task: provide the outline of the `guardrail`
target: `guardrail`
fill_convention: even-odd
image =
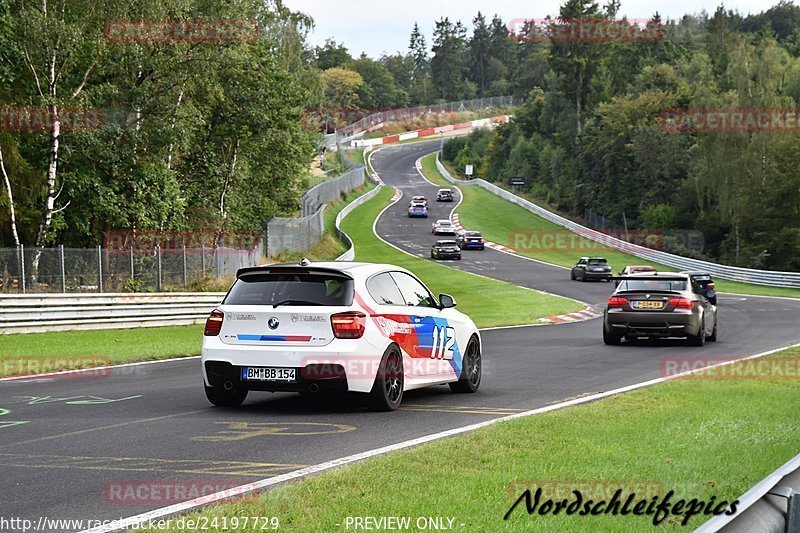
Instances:
[[[680,256],[648,248],[625,241],[586,227],[545,209],[498,186],[480,179],[466,181],[453,178],[441,162],[437,153],[436,163],[439,170],[446,179],[452,183],[462,185],[477,185],[543,218],[590,240],[628,254],[647,260],[682,270],[702,270],[718,278],[760,285],[794,288],[800,288],[800,272],[785,272],[750,269],[714,263]]]
[[[186,325],[202,322],[224,297],[226,293],[107,293],[85,294],[27,294],[3,295],[0,299],[0,334],[95,329],[102,329],[163,326],[168,325]]]
[[[739,498],[738,512],[732,516],[719,515],[711,519],[699,527],[695,533],[713,533],[719,531],[726,533],[747,533],[754,531],[769,533],[800,533],[800,455],[796,456],[749,490]]]

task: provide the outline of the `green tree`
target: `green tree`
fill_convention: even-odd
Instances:
[[[358,90],[363,86],[364,81],[361,75],[357,72],[336,67],[322,72],[321,77],[326,87],[325,91],[326,101],[329,106],[335,109],[345,110],[357,108],[359,101]]]
[[[416,21],[411,35],[409,48],[413,63],[413,70],[412,77],[415,88],[413,100],[417,103],[429,103],[431,79],[431,63],[429,58],[427,45],[425,37],[421,32]]]
[[[570,39],[557,38],[552,42],[549,61],[552,69],[557,75],[564,93],[573,103],[574,107],[575,133],[580,136],[583,126],[583,116],[589,87],[603,55],[603,44],[578,38]],[[574,21],[585,21],[589,19],[603,20],[604,15],[593,0],[567,0],[560,8],[559,18],[551,24],[550,31],[556,35],[569,35]]]
[[[473,21],[473,34],[469,42],[470,78],[476,85],[478,89],[478,96],[484,96],[488,86],[487,79],[490,55],[491,34],[484,15],[479,11]]]
[[[447,101],[472,97],[470,86],[474,89],[474,85],[467,82],[466,76],[468,69],[465,61],[466,57],[466,30],[460,21],[453,23],[449,18],[445,17],[436,22],[433,38],[433,45],[432,50],[434,55],[431,61],[432,77],[433,83],[442,99]]]
[[[390,71],[381,63],[363,55],[353,63],[354,70],[361,75],[363,82],[358,92],[361,100],[361,107],[372,110],[388,109],[404,107],[408,104],[408,95],[398,87],[397,81]]]
[[[328,38],[322,47],[317,47],[315,51],[315,61],[317,68],[323,71],[333,68],[338,68],[345,67],[352,62],[352,58],[349,53],[347,48],[342,44],[337,43],[333,38]]]

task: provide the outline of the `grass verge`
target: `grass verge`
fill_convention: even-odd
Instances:
[[[517,507],[507,520],[502,519],[523,490],[542,488],[542,504],[547,499],[576,501],[570,490],[581,490],[584,499],[609,500],[617,489],[622,489],[622,502],[633,492],[640,499],[661,501],[668,491],[675,490],[671,503],[694,499],[729,503],[796,454],[800,430],[794,411],[800,383],[796,378],[777,380],[753,379],[681,379],[580,406],[505,422],[464,435],[389,454],[340,468],[231,503],[210,507],[190,518],[218,519],[251,516],[278,516],[281,528],[293,531],[344,531],[347,517],[408,516],[414,524],[418,517],[452,517],[457,531],[642,531],[652,528],[654,515],[601,515],[527,514],[524,503]],[[702,513],[690,518],[686,527],[681,526],[686,510],[667,517],[660,525],[689,532],[711,517]],[[764,358],[771,363],[796,367],[800,349],[791,349]]]
[[[85,368],[149,360],[155,360],[200,354],[203,325],[198,325],[147,328],[54,332],[4,335],[0,336],[0,377]]]
[[[466,228],[478,230],[489,240],[511,248],[521,255],[566,267],[572,267],[581,256],[594,255],[606,257],[616,274],[626,265],[641,264],[650,264],[663,271],[676,271],[671,267],[650,262],[616,250],[579,236],[477,186],[460,186],[464,200],[458,210],[461,225]],[[762,286],[715,278],[718,292],[791,297],[800,298],[800,289]],[[434,153],[423,158],[423,172],[428,179],[437,184],[451,186],[436,168]]]
[[[534,323],[542,317],[573,312],[582,309],[581,305],[569,299],[539,293],[503,282],[481,277],[405,254],[379,240],[372,231],[372,223],[381,211],[389,202],[395,191],[387,186],[374,198],[358,208],[343,221],[342,228],[355,242],[356,260],[394,264],[409,269],[420,277],[433,292],[453,294],[459,303],[459,309],[471,316],[479,327]]]
[[[344,207],[360,196],[370,191],[376,186],[371,180],[367,180],[363,186],[349,193],[342,199],[328,204],[323,217],[324,221],[325,232],[322,239],[308,250],[304,251],[279,254],[271,258],[271,262],[295,262],[305,257],[311,260],[319,261],[326,260],[334,260],[348,250],[345,245],[335,234],[335,219]]]

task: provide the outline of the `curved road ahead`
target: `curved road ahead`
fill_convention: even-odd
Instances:
[[[400,411],[390,414],[365,412],[357,397],[323,402],[290,394],[252,393],[242,409],[213,409],[204,398],[198,358],[120,368],[88,377],[41,378],[32,380],[0,381],[0,469],[4,478],[2,501],[3,516],[36,519],[45,513],[52,518],[116,519],[175,503],[164,494],[145,502],[125,499],[143,481],[198,484],[215,483],[224,488],[402,441],[543,406],[580,395],[605,391],[659,377],[659,363],[665,356],[745,356],[798,342],[797,318],[800,314],[800,301],[748,297],[720,299],[720,342],[693,349],[677,342],[609,347],[602,344],[599,320],[555,326],[488,330],[483,332],[485,372],[481,391],[473,395],[453,395],[446,386],[409,392]],[[565,270],[490,250],[465,253],[463,261],[447,265],[595,304],[606,302],[610,285],[571,283]],[[417,158],[438,148],[438,141],[384,149],[373,155],[374,166],[385,182],[401,189],[405,195],[422,194],[433,198],[436,188],[421,179],[414,166]],[[432,240],[429,221],[405,218],[405,198],[386,211],[376,226],[384,238],[416,255],[426,256]],[[432,218],[446,218],[450,208],[431,204]]]

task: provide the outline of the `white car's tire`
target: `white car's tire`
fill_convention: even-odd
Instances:
[[[382,357],[378,372],[367,402],[370,409],[376,411],[394,411],[401,405],[403,396],[404,380],[403,357],[397,345],[391,345],[386,351]]]
[[[449,385],[452,391],[458,393],[476,393],[480,386],[482,375],[482,361],[480,345],[476,337],[473,336],[470,340],[465,351],[462,362],[462,370],[460,378],[457,382],[450,383]]]

